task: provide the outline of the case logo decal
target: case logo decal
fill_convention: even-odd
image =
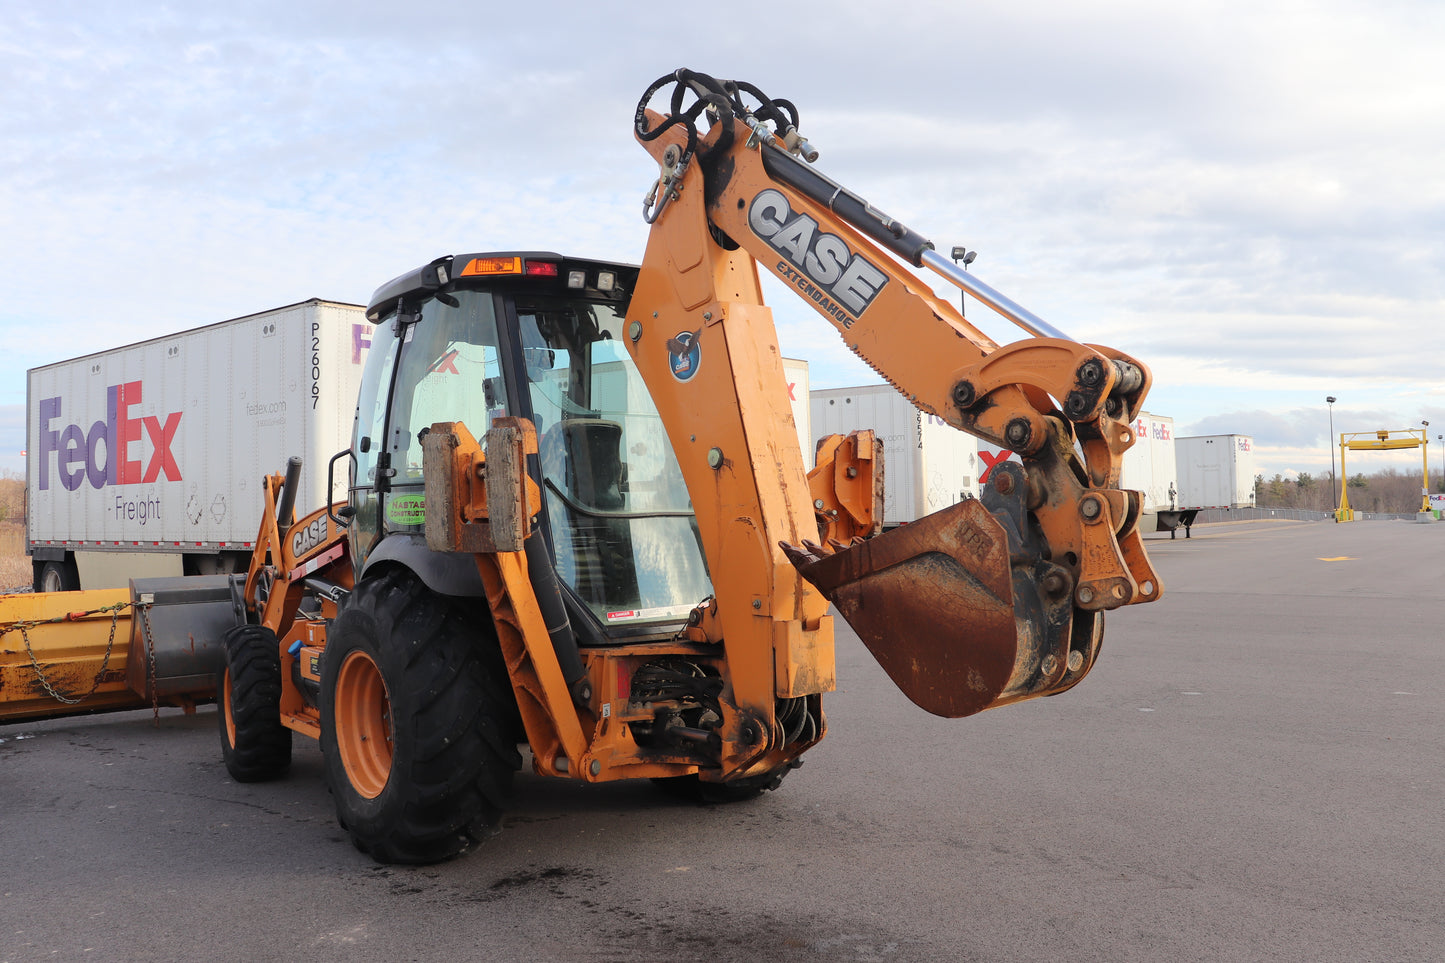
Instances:
[[[293,559],[300,558],[326,541],[329,534],[327,517],[323,515],[305,527],[295,529],[291,538],[291,550]]]
[[[845,240],[831,233],[819,233],[817,221],[805,213],[794,213],[786,196],[773,188],[759,192],[750,204],[748,220],[752,230],[784,258],[774,269],[784,281],[797,287],[825,313],[846,329],[867,309],[888,281],[888,275],[862,255],[852,252]]]

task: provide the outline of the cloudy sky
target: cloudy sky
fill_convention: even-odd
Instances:
[[[751,83],[797,104],[824,171],[936,242],[977,250],[974,273],[1074,337],[1131,352],[1155,371],[1149,411],[1174,418],[1177,434],[1244,433],[1255,437],[1262,472],[1328,471],[1330,394],[1336,431],[1445,427],[1445,68],[1445,5],[1435,0],[1225,0],[1211,4],[1072,0],[679,4],[405,4],[368,1],[186,4],[10,0],[0,24],[0,332],[0,470],[23,471],[25,369],[314,297],[364,303],[378,283],[444,253],[533,247],[638,262],[646,240],[640,202],[656,171],[631,136],[631,111],[646,85],[680,65]],[[815,388],[876,381],[812,312],[780,290],[770,294],[786,355],[809,359]],[[1023,334],[970,302],[970,317],[999,341]]]

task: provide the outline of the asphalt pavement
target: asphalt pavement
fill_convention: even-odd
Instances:
[[[427,868],[380,867],[353,849],[335,823],[316,745],[299,738],[291,776],[276,783],[237,785],[221,765],[214,710],[139,712],[0,726],[0,960],[530,960],[581,963],[669,961],[1438,961],[1445,958],[1445,604],[1445,524],[1260,522],[1195,526],[1193,539],[1149,539],[1165,598],[1109,614],[1101,662],[1074,691],[960,720],[935,719],[909,704],[840,621],[838,692],[824,700],[831,732],[781,788],[752,803],[712,808],[678,803],[643,783],[588,786],[521,775],[514,807],[497,833],[459,860]]]

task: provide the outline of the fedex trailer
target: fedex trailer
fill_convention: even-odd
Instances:
[[[1186,538],[1199,511],[1206,509],[1236,510],[1255,507],[1253,437],[1236,434],[1180,437],[1176,441],[1176,462],[1179,481],[1178,516],[1177,523],[1186,527]]]
[[[346,485],[348,463],[337,462],[333,490],[328,491],[329,460],[348,448],[362,368],[372,329],[359,305],[311,300],[33,369],[27,382],[27,549],[32,556],[36,591],[126,587],[130,578],[244,572],[260,523],[262,476],[282,469],[290,455],[304,458],[297,504],[329,504]]]
[[[1123,454],[1121,474],[1121,487],[1140,491],[1143,495],[1139,532],[1169,530],[1167,513],[1176,507],[1177,490],[1176,459],[1176,444],[1173,418],[1141,411],[1132,424],[1136,443]]]
[[[783,358],[782,362],[788,390],[791,410],[800,446],[804,467],[809,470],[813,467],[815,453],[811,430],[810,391],[810,381],[809,364],[806,360]]]
[[[856,429],[872,429],[884,445],[884,528],[891,528],[910,522],[978,494],[979,447],[975,437],[950,426],[940,418],[919,411],[890,385],[815,390],[811,394],[811,421],[814,440],[829,434],[845,434]]]

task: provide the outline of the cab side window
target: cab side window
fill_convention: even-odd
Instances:
[[[481,440],[494,418],[507,413],[492,298],[480,293],[463,299],[456,309],[434,300],[426,303],[420,320],[406,327],[387,440],[396,485],[422,482],[422,437],[434,422],[462,421],[475,438]]]

